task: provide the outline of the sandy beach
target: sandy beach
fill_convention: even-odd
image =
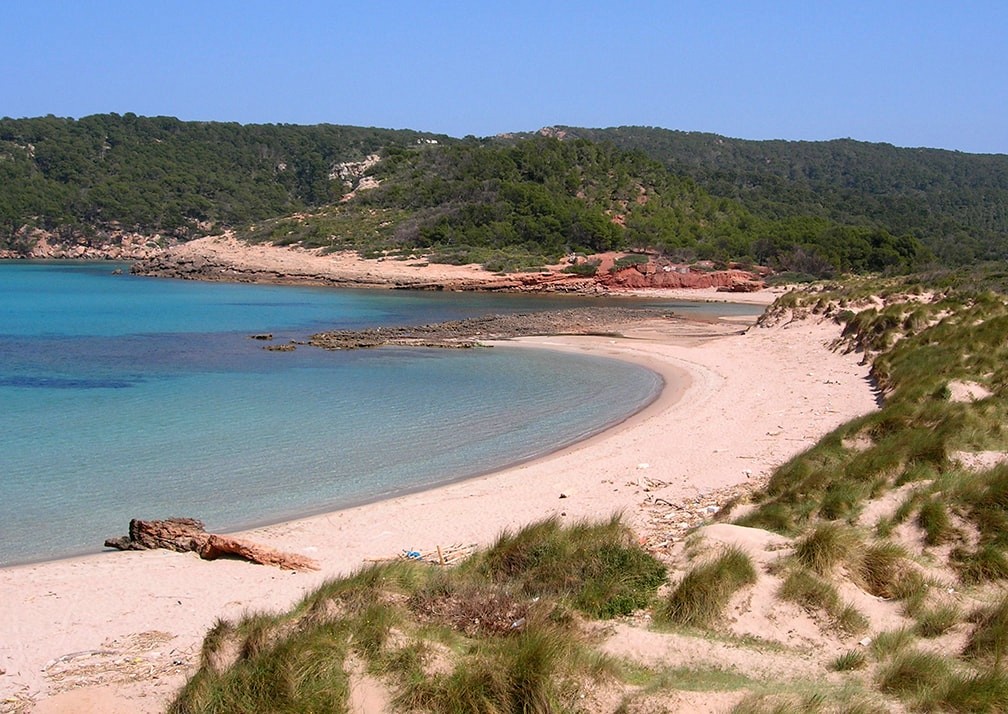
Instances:
[[[428,553],[490,542],[500,531],[556,514],[565,520],[606,517],[619,510],[643,538],[662,539],[646,505],[658,497],[672,502],[697,498],[724,488],[755,481],[844,421],[876,408],[875,395],[858,355],[844,355],[827,349],[840,330],[835,323],[804,320],[771,327],[660,321],[633,325],[620,337],[525,337],[517,342],[532,348],[584,352],[637,362],[663,375],[667,386],[657,400],[638,414],[594,437],[540,459],[477,478],[368,505],[258,529],[242,535],[269,546],[309,556],[321,564],[318,573],[293,573],[233,560],[201,561],[196,555],[160,551],[111,553],[0,570],[0,710],[45,712],[84,710],[155,712],[161,710],[197,665],[202,634],[219,618],[233,618],[246,612],[286,608],[324,580],[353,570],[373,559],[395,558],[405,549]]]

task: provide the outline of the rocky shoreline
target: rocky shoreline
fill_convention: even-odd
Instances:
[[[646,321],[676,319],[672,311],[663,309],[608,307],[583,307],[565,310],[526,313],[502,314],[415,326],[382,327],[359,330],[342,330],[318,333],[311,336],[307,344],[325,349],[340,350],[396,346],[452,348],[461,349],[478,347],[486,342],[522,337],[549,335],[619,335],[624,327]],[[266,349],[277,349],[270,345]]]
[[[589,261],[589,271],[570,272],[571,263],[545,267],[538,271],[504,274],[493,273],[474,265],[461,266],[432,263],[421,255],[405,260],[393,257],[366,259],[350,251],[327,253],[297,248],[242,243],[229,234],[193,240],[134,262],[132,272],[139,275],[195,280],[329,286],[333,287],[460,291],[516,292],[544,292],[595,295],[619,293],[642,289],[713,289],[721,292],[740,293],[757,291],[765,287],[761,273],[737,268],[717,270],[713,264],[681,265],[659,256],[644,256],[628,265],[619,260],[624,254],[612,253],[577,259],[581,263]]]

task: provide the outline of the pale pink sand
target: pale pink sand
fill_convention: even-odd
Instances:
[[[832,353],[824,346],[839,333],[835,324],[805,321],[709,339],[699,337],[706,329],[658,322],[634,329],[627,339],[596,337],[533,338],[521,341],[535,347],[586,352],[639,362],[664,375],[669,386],[647,409],[600,435],[543,458],[479,478],[360,507],[259,529],[246,535],[266,544],[312,556],[323,565],[319,574],[293,574],[235,561],[204,562],[193,555],[167,552],[113,553],[0,570],[0,700],[43,699],[73,684],[104,684],[123,699],[122,711],[158,711],[197,664],[201,637],[217,617],[234,618],[245,612],[286,608],[324,579],[353,570],[369,559],[394,557],[406,548],[429,552],[455,544],[487,544],[504,528],[515,528],[550,515],[600,518],[622,509],[631,525],[641,523],[647,495],[673,500],[758,477],[848,419],[875,409],[874,395],[857,356]],[[667,483],[646,495],[642,489],[645,478]]]

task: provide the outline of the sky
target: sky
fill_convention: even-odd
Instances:
[[[803,0],[552,2],[548,0],[403,2],[295,0],[6,0],[1,7],[6,36],[0,47],[0,117],[79,116],[111,112],[245,123],[342,124],[416,129],[458,136],[483,136],[555,125],[594,127],[644,125],[752,139],[819,140],[841,138],[984,153],[1008,153],[1008,1],[931,2]]]

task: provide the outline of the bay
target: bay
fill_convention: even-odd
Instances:
[[[0,262],[0,447],[4,456],[0,479],[0,565],[99,551],[104,538],[125,532],[129,518],[197,517],[213,530],[225,531],[372,500],[471,476],[543,454],[596,432],[638,410],[656,395],[662,381],[648,370],[612,360],[508,347],[465,351],[392,348],[334,353],[301,346],[293,352],[269,352],[250,333],[272,332],[277,340],[303,339],[314,330],[429,322],[497,312],[545,309],[579,303],[568,298],[343,290],[162,280],[112,274],[125,266],[107,263]]]

